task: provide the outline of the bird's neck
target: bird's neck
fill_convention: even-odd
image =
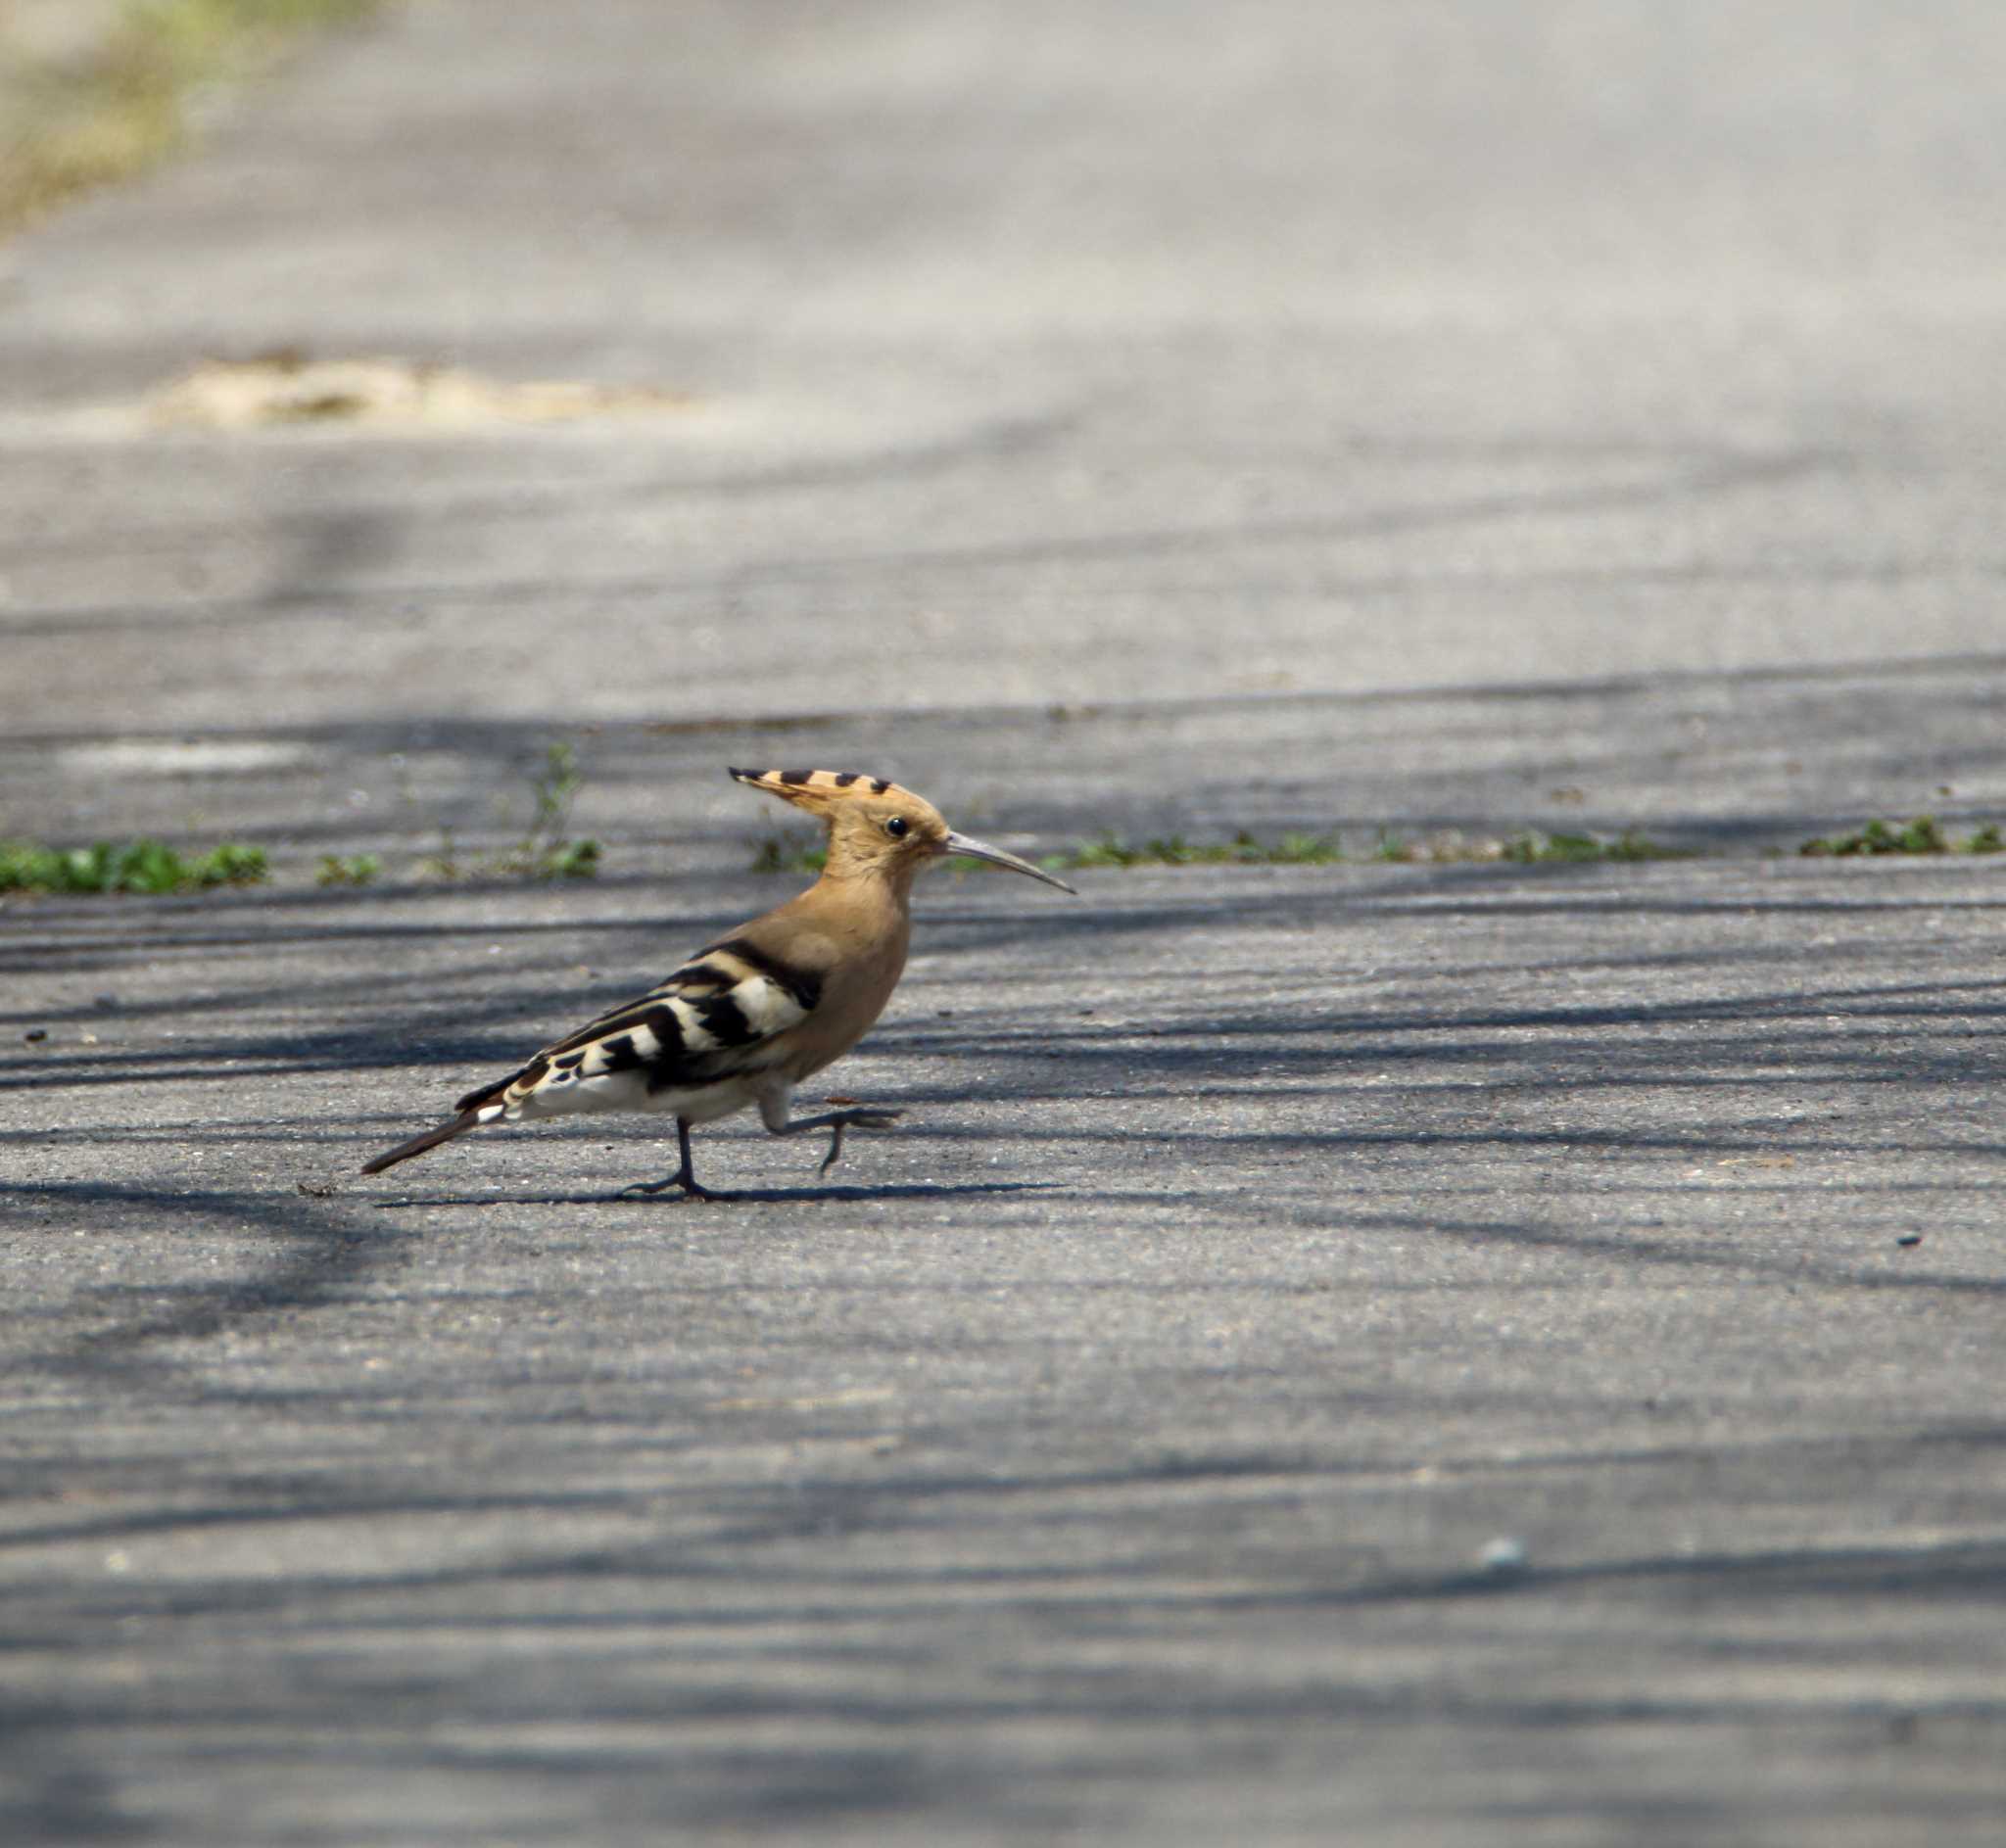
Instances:
[[[831,837],[818,888],[830,887],[830,898],[857,904],[869,904],[888,899],[903,913],[908,909],[916,864],[903,854],[889,859],[857,854],[840,838]]]
[[[910,863],[887,866],[881,862],[866,862],[841,858],[833,850],[820,878],[805,896],[817,910],[853,915],[860,924],[903,930],[909,926],[911,886],[915,870]]]

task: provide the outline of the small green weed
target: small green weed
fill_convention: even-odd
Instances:
[[[542,770],[532,779],[533,819],[521,841],[492,864],[495,871],[540,879],[596,877],[601,848],[595,839],[571,840],[566,831],[571,806],[583,782],[572,745],[559,741],[549,745]]]
[[[763,837],[755,848],[750,870],[760,874],[808,873],[820,874],[827,864],[827,849],[808,840],[775,833]]]
[[[1443,831],[1422,840],[1411,840],[1401,834],[1381,829],[1371,858],[1384,863],[1440,865],[1497,861],[1505,857],[1505,842],[1494,837],[1468,839],[1456,830]]]
[[[450,880],[470,877],[499,876],[544,880],[597,877],[603,853],[597,839],[572,839],[567,830],[571,805],[584,781],[572,745],[560,741],[549,745],[542,768],[531,778],[533,814],[523,836],[509,848],[474,861],[460,860],[452,829],[441,829],[441,849],[422,863],[421,871],[429,877]]]
[[[599,843],[593,839],[561,841],[547,849],[535,872],[536,877],[548,878],[585,878],[597,877],[601,855]]]
[[[2006,842],[1997,824],[1985,824],[1961,840],[1954,839],[1933,817],[1924,814],[1898,826],[1876,818],[1851,832],[1806,840],[1797,851],[1803,856],[1838,856],[1919,855],[1956,853],[1989,854],[2006,851]]]
[[[0,890],[61,894],[123,893],[161,895],[219,886],[259,883],[268,877],[264,850],[240,843],[222,843],[207,852],[186,857],[162,842],[149,838],[121,844],[100,842],[81,848],[58,849],[27,842],[0,842]]]
[[[1265,849],[1262,863],[1280,865],[1314,865],[1339,863],[1346,857],[1336,834],[1317,835],[1290,832]]]
[[[1132,846],[1111,834],[1041,862],[1049,870],[1122,869],[1149,866],[1241,865],[1324,865],[1344,862],[1347,857],[1339,834],[1289,833],[1265,841],[1244,830],[1225,843],[1191,843],[1178,834]],[[1453,833],[1418,842],[1389,830],[1381,830],[1368,857],[1388,864],[1439,864],[1503,860],[1522,864],[1543,864],[1647,860],[1679,857],[1678,850],[1659,845],[1633,829],[1613,840],[1583,833],[1547,834],[1527,831],[1504,840],[1468,841]]]
[[[1922,816],[1898,826],[1874,818],[1852,832],[1808,840],[1798,850],[1805,856],[1844,856],[1945,853],[1951,850],[1949,840],[1933,817]]]
[[[1048,871],[1122,869],[1150,866],[1328,864],[1344,859],[1340,841],[1333,835],[1285,834],[1278,841],[1263,842],[1245,829],[1225,843],[1191,843],[1180,834],[1153,838],[1139,845],[1129,845],[1111,832],[1069,852],[1045,857],[1040,864]]]
[[[1110,832],[1093,841],[1084,843],[1072,851],[1047,857],[1043,863],[1047,870],[1060,871],[1075,870],[1124,869],[1145,866],[1192,864],[1197,852],[1179,835],[1154,839],[1133,847]],[[1218,857],[1226,857],[1222,848]]]
[[[322,886],[347,885],[358,886],[374,881],[381,870],[381,860],[377,855],[365,853],[345,857],[332,855],[322,856],[315,881]]]
[[[419,870],[423,876],[449,881],[460,878],[466,870],[458,857],[454,832],[451,828],[442,826],[440,850],[422,862]]]
[[[1500,857],[1514,864],[1579,864],[1608,862],[1636,862],[1685,857],[1680,851],[1652,841],[1633,828],[1613,840],[1587,833],[1569,832],[1549,834],[1528,830],[1504,841]]]

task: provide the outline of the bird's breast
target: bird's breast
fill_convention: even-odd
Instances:
[[[881,1016],[900,978],[906,959],[907,935],[902,929],[864,949],[836,960],[824,974],[820,1002],[808,1019],[793,1030],[785,1068],[796,1081],[832,1063],[853,1047]]]

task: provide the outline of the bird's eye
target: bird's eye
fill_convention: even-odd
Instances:
[[[909,831],[909,823],[905,818],[894,816],[884,823],[885,831],[893,838],[903,838]]]

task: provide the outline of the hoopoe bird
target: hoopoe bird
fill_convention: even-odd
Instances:
[[[915,876],[933,860],[959,854],[1002,866],[1072,893],[1075,888],[1024,859],[953,830],[931,803],[893,782],[853,773],[732,770],[731,777],[817,816],[827,829],[827,859],[820,878],[808,890],[703,948],[647,992],[542,1050],[517,1071],[459,1099],[454,1116],[369,1161],[360,1171],[372,1175],[484,1125],[583,1112],[636,1111],[674,1114],[681,1163],[674,1175],[631,1190],[652,1195],[680,1185],[686,1197],[719,1199],[694,1179],[690,1130],[756,1104],[766,1130],[778,1136],[829,1128],[833,1135],[819,1173],[839,1160],[845,1128],[890,1129],[902,1111],[850,1108],[803,1119],[789,1116],[794,1088],[853,1048],[880,1016],[903,971],[910,935],[910,892]]]

